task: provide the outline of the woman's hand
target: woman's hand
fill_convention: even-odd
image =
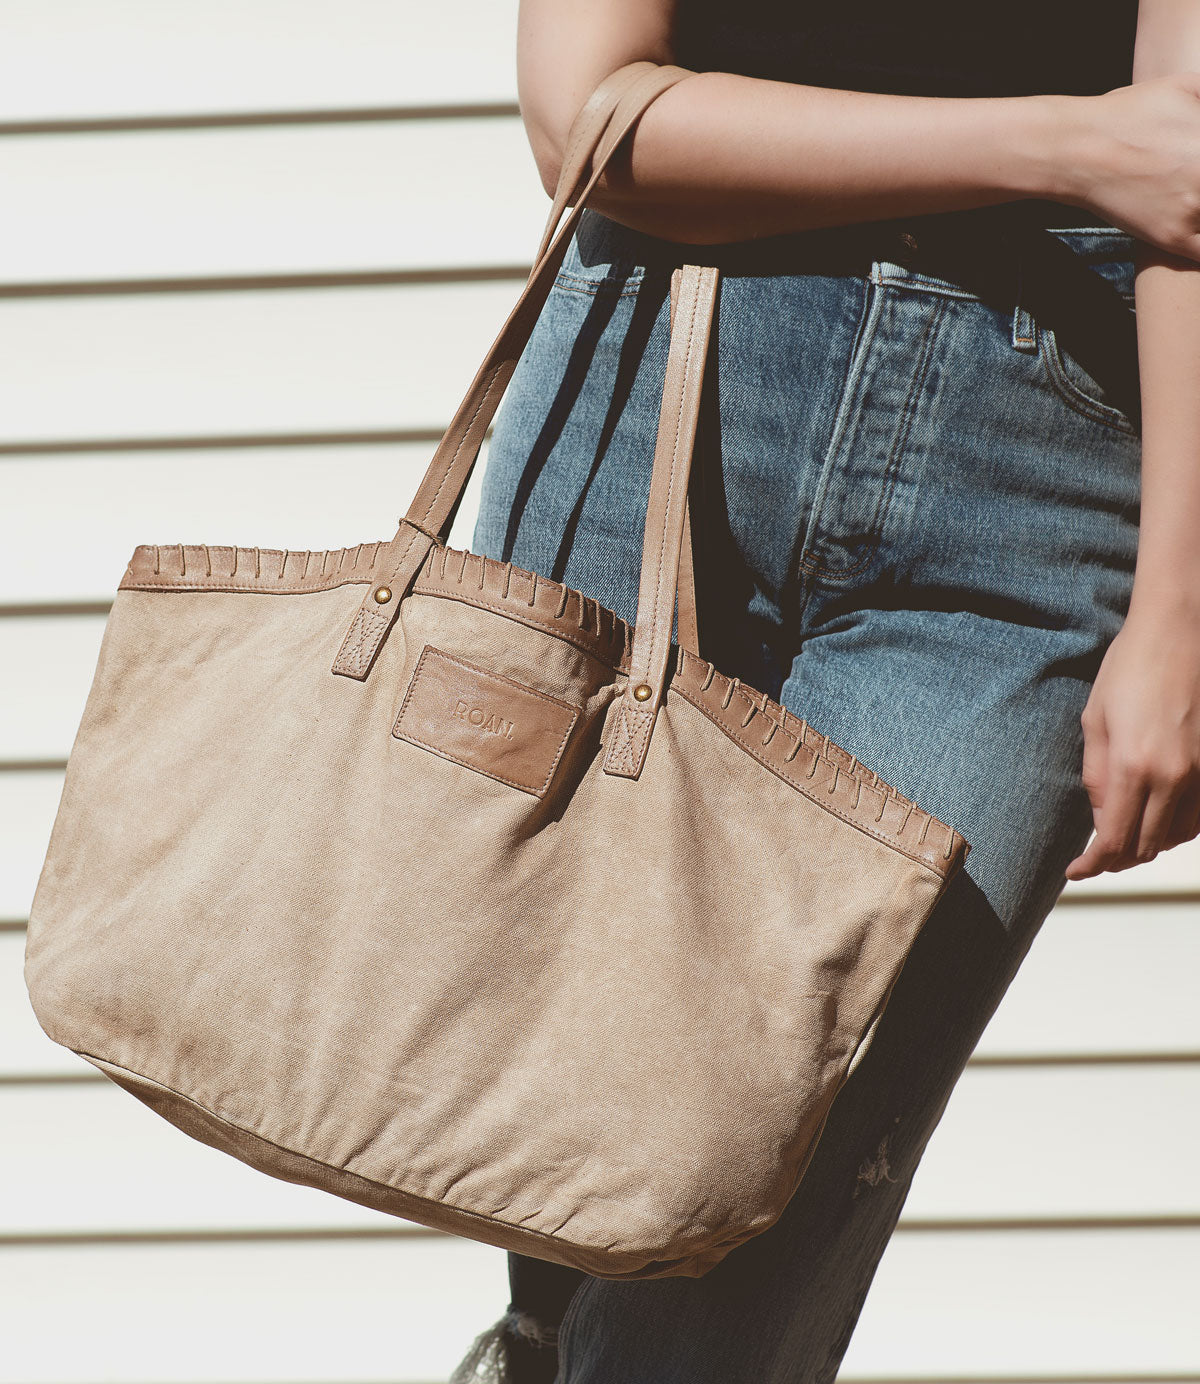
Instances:
[[[1096,833],[1084,852],[1066,867],[1067,879],[1078,880],[1106,871],[1119,871],[1151,860],[1159,852],[1200,835],[1200,609],[1184,606],[1168,611],[1141,610],[1130,615],[1108,649],[1081,718],[1084,733],[1083,780],[1093,807]]]
[[[1200,72],[1178,72],[1139,81],[1097,96],[1052,98],[1061,103],[1063,140],[1056,163],[1064,180],[1061,198],[1093,210],[1116,225],[1174,255],[1200,262]]]

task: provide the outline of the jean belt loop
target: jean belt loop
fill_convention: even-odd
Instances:
[[[1034,316],[1024,304],[1023,277],[1024,255],[1019,252],[1016,256],[1015,273],[1016,277],[1015,300],[1012,328],[1012,344],[1015,349],[1034,352],[1037,348],[1037,325]]]

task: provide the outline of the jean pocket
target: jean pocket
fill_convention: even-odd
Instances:
[[[590,294],[636,295],[644,278],[649,255],[643,242],[651,239],[586,207],[568,246],[553,286],[563,291]]]
[[[1102,382],[1102,372],[1098,366],[1091,366],[1067,345],[1058,330],[1042,322],[1038,328],[1038,352],[1049,382],[1060,398],[1075,411],[1108,428],[1128,434],[1135,434],[1139,431],[1129,403],[1134,400],[1138,386],[1128,367],[1110,367],[1103,372],[1107,382]],[[1120,297],[1130,315],[1130,333],[1136,333],[1133,292],[1121,292]],[[1136,364],[1136,336],[1131,360]],[[1115,368],[1121,372],[1119,381],[1112,372]]]

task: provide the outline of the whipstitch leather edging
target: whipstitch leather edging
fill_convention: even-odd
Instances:
[[[141,545],[135,549],[117,589],[124,590],[160,590],[254,592],[284,594],[321,591],[372,580],[381,551],[387,546],[382,540],[336,550],[286,550],[210,545]]]
[[[811,798],[819,789],[830,811],[842,780],[849,779],[880,795],[878,813],[863,807],[861,790],[840,807],[852,822],[948,876],[951,862],[968,850],[959,833],[928,814],[818,730],[755,689],[717,672],[712,664],[677,646],[676,667],[666,686],[678,692],[762,764]],[[634,627],[582,592],[493,558],[443,546],[429,550],[412,586],[412,595],[457,600],[514,620],[569,643],[623,676],[629,672]],[[388,545],[382,541],[322,553],[197,545],[141,546],[136,550],[120,586],[123,590],[300,595],[378,579],[377,561]],[[780,773],[770,756],[757,753],[741,733],[756,713],[775,727],[766,740],[783,733],[793,744],[788,763],[803,749],[815,758],[802,786],[793,772]],[[898,838],[915,814],[923,824],[910,852]],[[736,696],[750,713],[743,724],[727,714]],[[939,851],[927,844],[934,823],[945,839]],[[707,694],[718,687],[724,692],[715,706]],[[876,827],[886,819],[890,834],[880,834]],[[818,761],[827,767],[816,781]],[[360,607],[358,620],[372,614]],[[349,635],[342,650],[349,653]]]
[[[720,728],[745,752],[819,806],[948,879],[961,864],[969,848],[962,835],[871,773],[872,783],[807,744],[805,735],[786,724],[792,718],[806,730],[810,728],[761,693],[753,694],[733,679],[726,679],[726,694],[715,707],[709,695],[714,690],[716,675],[711,664],[680,649],[679,667],[670,687]],[[772,728],[758,746],[744,733],[756,714],[763,715]],[[779,760],[765,752],[779,732],[792,742],[792,749]],[[806,774],[789,770],[802,747],[812,758]],[[727,714],[736,694],[744,698],[748,713],[740,720]],[[881,796],[877,812],[863,804],[863,791]],[[915,818],[921,825],[908,841],[899,839]],[[833,773],[816,779],[819,764],[825,764]],[[944,839],[940,846],[929,837],[934,826]],[[703,682],[699,681],[699,669],[707,670]],[[847,786],[839,795],[839,784],[844,781]],[[852,796],[848,790],[851,783],[856,785]],[[848,753],[837,746],[840,756]],[[832,747],[828,737],[821,738]]]

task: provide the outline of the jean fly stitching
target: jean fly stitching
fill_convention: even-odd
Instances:
[[[917,368],[913,375],[890,447],[879,492],[864,541],[864,551],[847,567],[831,567],[822,563],[814,545],[820,534],[820,522],[839,449],[853,409],[878,314],[874,302],[882,302],[882,295],[876,294],[870,310],[870,330],[862,332],[851,371],[853,377],[844,396],[814,502],[797,567],[800,575],[830,581],[843,581],[859,575],[873,559],[879,547],[904,448],[933,355],[932,344],[945,311],[948,295],[941,297],[927,317],[917,349]],[[873,267],[872,282],[881,287],[886,280],[876,277]],[[805,595],[801,607],[808,603]]]

